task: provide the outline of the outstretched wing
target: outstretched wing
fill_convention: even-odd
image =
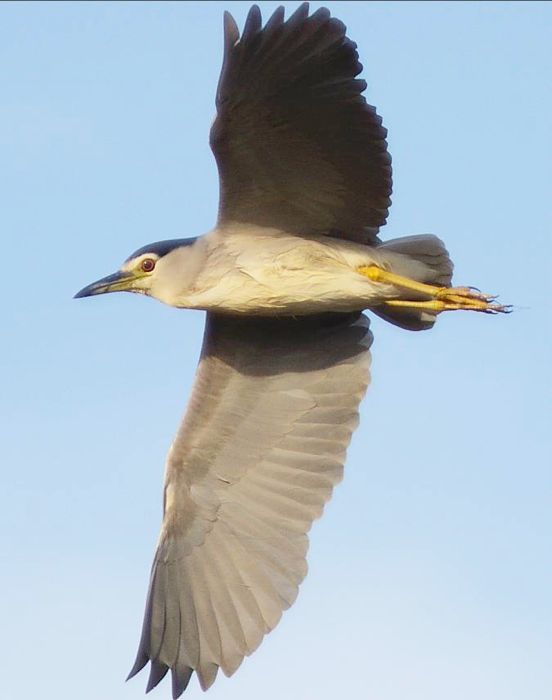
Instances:
[[[374,107],[367,104],[362,94],[366,81],[354,78],[362,71],[355,43],[346,37],[346,27],[323,7],[309,16],[308,3],[303,3],[288,20],[284,22],[284,8],[278,8],[263,28],[259,7],[251,7],[241,38],[232,15],[225,13],[225,37],[224,60],[216,98],[217,116],[211,131],[211,145],[218,165],[220,181],[219,225],[229,222],[249,223],[276,228],[299,235],[332,235],[367,243],[374,242],[378,228],[386,222],[391,192],[391,160],[387,151],[386,132]]]
[[[366,318],[357,314],[287,319],[240,319],[209,314],[202,353],[188,411],[169,453],[166,472],[164,521],[152,570],[141,642],[131,677],[151,661],[148,691],[171,669],[174,699],[181,695],[195,670],[204,690],[213,683],[219,667],[229,676],[256,647],[294,601],[307,569],[305,558],[308,546],[307,533],[342,476],[346,449],[358,420],[358,407],[368,384],[371,335]]]

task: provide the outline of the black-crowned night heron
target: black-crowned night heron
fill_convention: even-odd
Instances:
[[[204,690],[214,682],[219,667],[230,676],[294,601],[306,571],[307,533],[342,476],[345,452],[358,419],[358,407],[369,381],[370,324],[361,311],[369,309],[395,324],[411,330],[429,329],[440,311],[462,309],[493,313],[509,310],[472,288],[451,288],[452,263],[441,240],[426,235],[381,242],[376,234],[387,218],[391,189],[391,166],[380,116],[365,102],[356,45],[345,36],[345,26],[322,7],[310,16],[306,2],[285,22],[283,8],[278,8],[263,28],[259,8],[251,7],[241,37],[232,16],[224,14],[224,61],[216,99],[217,117],[210,134],[220,176],[220,208],[216,228],[197,238],[157,242],[135,251],[116,273],[81,290],[78,297],[116,291],[144,293],[173,306],[208,310],[204,345],[187,414],[170,449],[166,469],[163,524],[152,570],[141,643],[131,677],[151,661],[148,691],[171,669],[174,699],[182,694],[194,670]]]

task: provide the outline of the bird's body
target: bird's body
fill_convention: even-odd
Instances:
[[[190,244],[159,260],[160,275],[153,283],[149,292],[161,301],[173,306],[217,312],[269,316],[280,315],[301,315],[335,311],[345,312],[358,311],[381,304],[383,300],[397,298],[401,291],[392,285],[375,283],[357,271],[364,266],[376,265],[386,269],[400,270],[424,282],[436,283],[449,272],[417,260],[387,246],[370,247],[350,241],[328,237],[298,237],[279,230],[241,224],[211,231]],[[437,239],[426,237],[438,253],[440,247],[444,257],[444,249]],[[179,270],[176,274],[163,274],[163,265]]]
[[[377,234],[387,218],[391,189],[391,166],[381,119],[364,98],[356,45],[347,38],[344,25],[322,7],[310,16],[306,2],[286,21],[280,7],[263,27],[259,9],[253,5],[241,36],[233,19],[226,13],[224,61],[217,93],[217,116],[211,131],[211,143],[219,169],[221,196],[217,226],[204,236],[148,244],[131,255],[118,272],[82,289],[78,297],[120,290],[147,294],[173,306],[208,311],[202,353],[188,410],[169,453],[166,469],[163,524],[152,570],[141,641],[131,677],[151,661],[148,691],[171,669],[174,699],[180,696],[195,671],[204,690],[214,682],[219,667],[229,676],[277,623],[283,611],[293,603],[306,572],[307,533],[342,476],[346,450],[358,419],[358,408],[369,381],[371,333],[363,309],[369,309],[398,326],[412,330],[430,329],[440,311],[462,309],[493,313],[508,310],[470,287],[451,288],[452,264],[443,243],[433,235],[414,236],[383,242]]]

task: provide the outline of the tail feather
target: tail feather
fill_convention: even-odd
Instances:
[[[445,287],[451,287],[453,264],[443,242],[434,235],[419,235],[390,240],[378,246],[378,252],[383,253],[383,259],[387,257],[391,268],[394,273],[425,283]],[[370,308],[376,315],[393,324],[408,330],[425,330],[431,328],[435,322],[437,314],[428,310],[383,306]]]

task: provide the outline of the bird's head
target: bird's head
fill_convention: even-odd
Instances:
[[[172,304],[172,297],[185,287],[196,272],[194,263],[197,257],[192,252],[198,239],[191,238],[156,242],[140,248],[127,258],[118,271],[86,286],[77,293],[74,298],[79,298],[113,292],[124,291],[150,295]]]

